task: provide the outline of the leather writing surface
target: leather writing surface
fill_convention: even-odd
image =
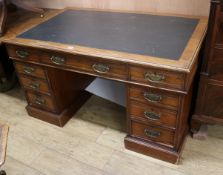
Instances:
[[[68,10],[37,26],[18,36],[20,38],[48,41],[59,43],[84,46],[101,49],[118,51],[136,54],[158,57],[175,60],[179,59],[183,52],[199,21],[198,19],[193,19],[180,17],[164,16],[128,13],[106,12],[93,11],[75,10]]]

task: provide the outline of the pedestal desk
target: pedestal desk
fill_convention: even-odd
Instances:
[[[207,19],[200,17],[188,17],[176,15],[142,14],[76,9],[67,9],[56,13],[51,18],[42,23],[34,21],[31,29],[5,41],[10,58],[13,59],[20,82],[25,91],[28,103],[27,112],[32,116],[59,126],[63,126],[90,96],[84,90],[96,77],[100,77],[125,83],[126,87],[127,109],[127,123],[128,131],[125,141],[126,148],[173,163],[178,161],[183,144],[188,131],[188,118],[190,107],[193,80],[198,64],[198,54],[206,32],[207,24]]]

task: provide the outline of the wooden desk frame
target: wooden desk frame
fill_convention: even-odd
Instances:
[[[4,39],[11,59],[13,59],[22,85],[25,90],[27,99],[30,103],[27,107],[28,113],[32,116],[57,125],[62,126],[67,122],[74,112],[78,110],[87,99],[89,94],[83,93],[83,89],[96,77],[100,77],[126,83],[127,93],[127,117],[128,134],[125,140],[125,144],[126,148],[173,163],[178,162],[185,139],[188,132],[188,121],[192,92],[192,87],[193,81],[198,65],[198,56],[206,31],[208,19],[204,17],[187,17],[188,18],[199,18],[200,20],[180,59],[176,61],[165,59],[107,50],[98,49],[73,45],[69,45],[18,38],[12,35]],[[155,110],[160,109],[159,113],[168,110],[170,116],[175,115],[176,118],[170,118],[172,125],[162,125],[162,121],[155,122],[132,116],[135,111],[130,110],[130,106],[137,103],[147,105],[146,108]],[[41,89],[38,91],[28,89],[24,80],[24,65],[32,67],[36,69],[36,74],[31,75],[27,78],[37,81],[36,77],[40,83],[49,83],[48,89]],[[106,64],[113,66],[116,71],[109,74],[102,74],[92,70],[91,63]],[[165,82],[149,82],[144,79],[144,74],[149,72],[156,74],[162,74],[166,76]],[[33,101],[38,100],[38,103],[43,103],[38,96],[40,92],[45,97],[47,102],[52,100],[48,107],[49,110],[39,107],[33,106]],[[26,30],[41,23],[44,20],[33,19],[17,27],[22,31],[26,25]],[[56,11],[47,13],[44,21],[64,11]],[[55,59],[52,63],[52,54],[60,61],[61,65],[55,64]],[[158,100],[158,103],[146,102],[146,98]],[[18,55],[19,50],[23,55]],[[152,117],[157,117],[153,112]],[[16,34],[22,33],[17,31]],[[151,113],[147,114],[151,117]],[[139,70],[139,75],[136,70]]]

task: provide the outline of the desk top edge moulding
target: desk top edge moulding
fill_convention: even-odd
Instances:
[[[190,107],[194,77],[198,67],[198,58],[200,49],[206,34],[208,19],[204,17],[196,17],[176,15],[143,14],[77,9],[68,9],[46,13],[45,19],[29,20],[22,25],[27,27],[25,32],[21,30],[10,37],[4,39],[9,55],[13,61],[21,85],[24,90],[28,104],[26,108],[29,115],[42,120],[62,127],[91,95],[85,92],[85,88],[97,77],[118,81],[126,84],[127,135],[125,139],[125,148],[169,162],[175,163],[179,161],[183,146],[188,132]]]

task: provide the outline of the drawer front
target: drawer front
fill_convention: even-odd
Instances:
[[[153,127],[143,124],[133,121],[131,121],[132,133],[133,136],[143,139],[151,141],[155,141],[157,143],[163,144],[168,146],[173,147],[174,143],[174,132],[172,131],[162,129]]]
[[[14,63],[16,70],[19,74],[23,74],[36,77],[44,79],[46,79],[45,70],[41,67],[29,64],[25,64],[16,62],[17,63]]]
[[[31,48],[22,46],[17,46],[7,45],[7,49],[9,56],[9,57],[13,59],[14,58],[19,59],[23,61],[30,61],[39,62],[40,59],[39,59],[41,55],[39,54],[42,53],[37,51],[39,50]]]
[[[143,103],[147,105],[150,104],[154,106],[161,106],[165,108],[176,109],[178,109],[180,96],[169,93],[163,91],[155,90],[148,88],[131,87],[130,89],[129,87],[129,95],[130,99],[138,101]]]
[[[184,89],[184,84],[185,78],[184,74],[179,74],[169,71],[164,71],[151,68],[132,67],[130,69],[130,74],[131,80],[148,85],[163,87],[172,88],[182,90]]]
[[[148,105],[140,104],[142,103],[137,103],[133,101],[132,100],[129,104],[129,114],[134,118],[138,118],[148,123],[148,122],[152,124],[164,126],[172,128],[176,128],[177,114],[177,112],[176,111],[168,110],[160,108],[154,107]]]
[[[127,80],[128,77],[127,72],[127,66],[121,63],[119,64],[105,61],[99,58],[92,58],[85,56],[68,56],[68,57],[63,60],[65,60],[64,63],[60,64],[62,65],[74,68],[77,70],[87,72],[93,74],[95,74],[99,76],[115,78],[120,79]],[[52,64],[56,65],[55,61],[52,61],[52,59],[48,59],[44,60],[41,60],[45,63]]]
[[[36,91],[50,94],[50,92],[48,84],[45,80],[42,80],[38,79],[25,76],[21,76],[19,77],[21,85],[26,89],[30,89]]]
[[[54,52],[45,50],[37,49],[33,49],[24,47],[14,46],[8,46],[9,53],[11,58],[13,58],[30,61],[39,62],[46,64],[50,64],[56,66],[62,66],[70,68],[74,68],[78,71],[82,71],[101,76],[106,77],[116,78],[120,79],[127,80],[128,76],[127,65],[120,63],[121,64],[111,62],[109,61],[105,61],[104,59],[91,57],[87,56],[77,55],[65,53]],[[25,56],[17,56],[20,55],[20,54]]]
[[[208,64],[209,64],[209,69],[208,67],[209,71],[208,72],[211,79],[219,81],[223,81],[223,48],[214,48],[213,51],[214,53],[210,60]]]
[[[223,62],[221,63],[212,63],[210,69],[209,74],[210,78],[214,80],[223,81]]]
[[[223,85],[212,84],[207,83],[208,84],[204,85],[205,87],[205,91],[204,93],[205,97],[203,109],[203,114],[207,116],[212,116],[221,119],[223,119]]]
[[[56,108],[54,104],[53,99],[52,99],[48,96],[40,94],[30,93],[32,92],[27,92],[27,96],[29,104],[32,106],[34,106],[41,109],[47,110],[52,112],[56,112]]]
[[[223,63],[223,47],[222,49],[218,48],[215,48],[214,51],[214,53],[211,61],[214,62],[219,62]]]

